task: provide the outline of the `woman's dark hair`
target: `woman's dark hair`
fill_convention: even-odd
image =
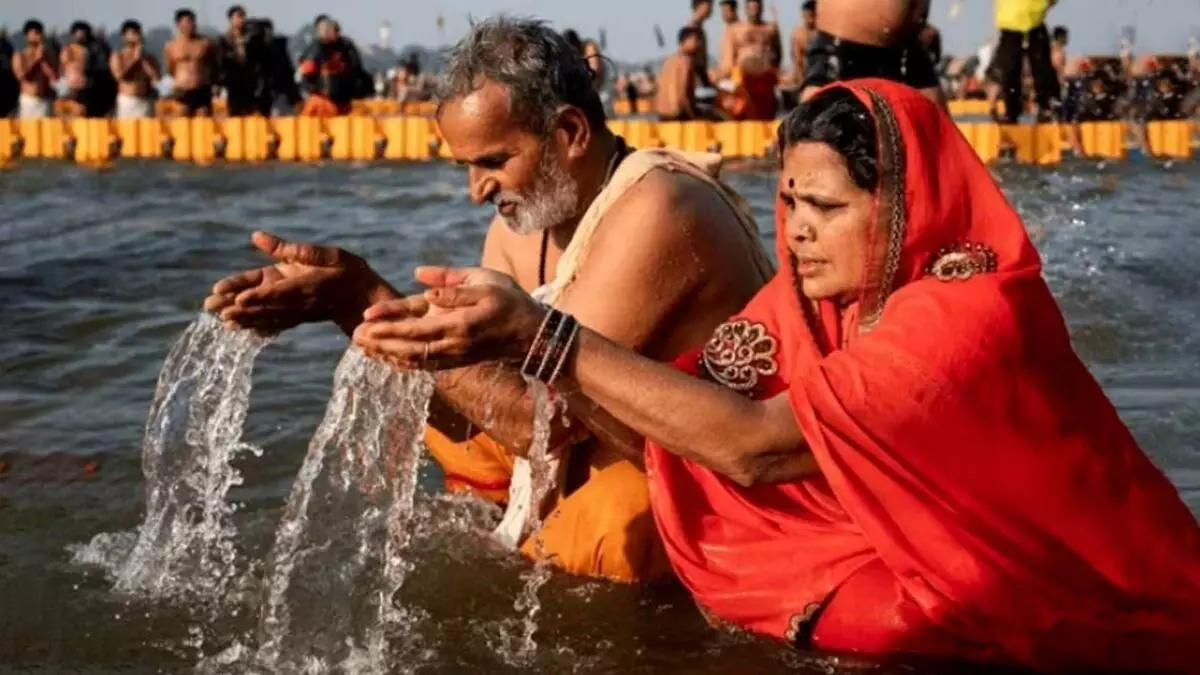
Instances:
[[[822,142],[835,149],[846,161],[852,181],[862,189],[873,191],[877,188],[879,180],[877,132],[873,117],[864,104],[847,88],[834,88],[822,93],[795,109],[779,126],[777,141],[781,156],[788,149],[800,142]]]

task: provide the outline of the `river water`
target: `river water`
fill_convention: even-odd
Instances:
[[[198,661],[244,638],[256,625],[252,611],[230,611],[214,622],[191,607],[118,597],[100,570],[73,561],[73,552],[99,534],[134,530],[140,520],[143,496],[139,446],[158,371],[174,338],[195,318],[209,285],[229,272],[263,264],[247,241],[253,229],[336,244],[363,255],[403,289],[416,262],[471,264],[478,254],[488,213],[464,200],[464,172],[448,164],[214,167],[128,162],[106,171],[34,162],[0,175],[0,591],[0,664],[30,673],[188,673]],[[1137,436],[1196,511],[1200,511],[1200,251],[1200,165],[1065,165],[1052,171],[1012,166],[996,170],[1043,252],[1049,278],[1081,352]],[[680,590],[618,587],[555,575],[543,589],[533,672],[830,672],[855,666],[844,660],[802,656],[748,639],[709,631]],[[424,466],[418,495],[414,570],[405,583],[406,604],[421,614],[418,659],[422,672],[517,672],[506,646],[520,622],[512,609],[526,569],[521,562],[476,546],[474,530],[487,515],[469,503],[437,495],[437,467]],[[286,334],[258,356],[244,440],[265,450],[237,461],[246,483],[232,490],[242,556],[262,561],[310,439],[324,412],[344,338],[330,326],[308,326]],[[754,205],[760,223],[771,224],[773,176],[749,171],[730,175],[730,181]]]

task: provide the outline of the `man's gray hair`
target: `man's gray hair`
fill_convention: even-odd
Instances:
[[[573,106],[583,111],[593,128],[605,126],[605,113],[598,94],[593,87],[593,74],[582,55],[564,37],[540,20],[499,15],[475,24],[467,35],[453,49],[438,95],[439,105],[478,90],[488,79],[507,88],[511,113],[518,122],[535,133],[547,132],[555,115],[564,106]]]

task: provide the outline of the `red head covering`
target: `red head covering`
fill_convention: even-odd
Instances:
[[[723,326],[705,349],[680,358],[680,367],[763,399],[786,393],[821,476],[791,483],[744,488],[650,443],[646,449],[654,512],[675,569],[701,605],[723,620],[764,634],[811,641],[818,647],[876,652],[917,652],[996,660],[1042,668],[1192,669],[1192,645],[1200,643],[1200,528],[1167,479],[1149,462],[1071,346],[1063,318],[1041,275],[1041,264],[1018,216],[951,119],[916,91],[888,81],[860,80],[844,84],[873,112],[878,132],[880,173],[869,267],[858,306],[842,314],[832,302],[801,300],[787,254],[782,208],[776,208],[781,270],[740,315]]]

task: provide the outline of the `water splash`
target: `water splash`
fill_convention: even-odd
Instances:
[[[261,450],[240,441],[248,408],[253,363],[267,341],[249,332],[226,331],[218,319],[206,313],[189,325],[170,350],[161,370],[142,442],[142,460],[146,489],[144,518],[136,533],[101,534],[73,551],[76,563],[105,566],[118,592],[154,598],[185,598],[205,602],[225,602],[244,571],[235,546],[234,506],[226,500],[230,488],[241,483],[241,476],[231,463],[243,453],[261,454]]]
[[[514,634],[502,629],[499,642],[493,645],[514,666],[531,666],[538,647],[535,637],[538,629],[537,618],[541,610],[539,592],[552,575],[552,561],[545,556],[540,537],[542,521],[542,507],[557,481],[556,468],[559,463],[552,460],[549,447],[552,421],[559,409],[559,404],[545,385],[533,379],[528,380],[534,403],[533,433],[528,455],[532,478],[532,496],[528,502],[534,506],[528,515],[529,527],[537,555],[533,567],[522,573],[523,587],[514,603],[514,608],[520,616],[519,625]]]
[[[415,622],[409,611],[396,604],[395,597],[411,567],[407,553],[423,431],[433,390],[433,378],[425,373],[398,374],[353,348],[346,352],[336,371],[332,398],[296,479],[270,555],[264,588],[254,669],[274,673],[313,672],[394,673],[392,646]],[[220,665],[236,662],[246,650],[239,646],[237,654],[218,657]]]

